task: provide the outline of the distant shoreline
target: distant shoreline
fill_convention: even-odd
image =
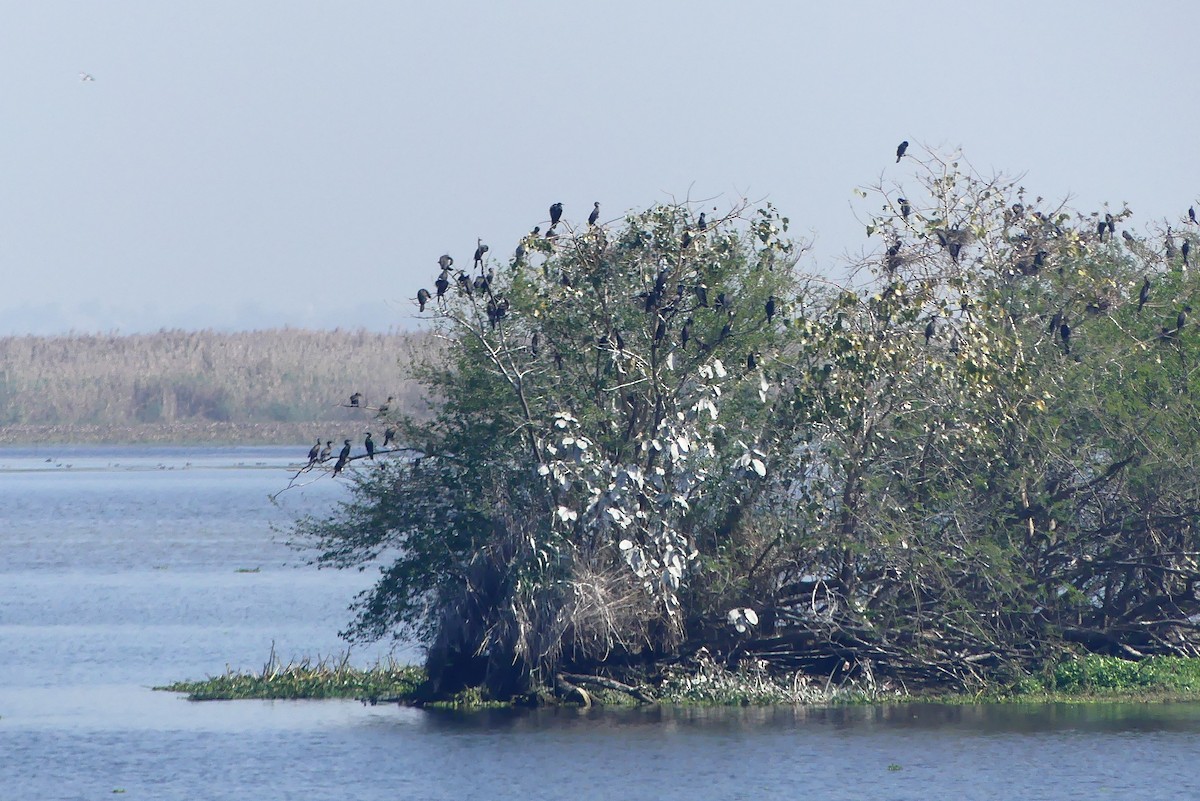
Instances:
[[[325,439],[336,440],[359,435],[358,429],[362,427],[362,421],[294,423],[265,422],[257,423],[240,423],[204,421],[121,425],[91,425],[73,424],[51,425],[20,424],[0,426],[0,445],[83,444],[135,445],[140,444],[177,445],[207,444],[216,445],[278,445],[307,447],[319,436]]]

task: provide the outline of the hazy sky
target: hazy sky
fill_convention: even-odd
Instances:
[[[478,235],[504,257],[556,200],[578,221],[600,200],[605,220],[671,198],[768,198],[793,220],[793,232],[817,238],[808,267],[838,274],[843,254],[865,245],[852,209],[854,187],[907,174],[893,163],[898,141],[964,151],[978,170],[1018,173],[1032,190],[1091,209],[1104,200],[1131,203],[1135,226],[1178,215],[1200,197],[1200,62],[1195,57],[1200,5],[1194,2],[1003,2],[778,2],[401,2],[0,0],[0,282],[0,333],[152,330],[161,327],[413,327],[415,289],[432,283],[441,252],[468,264]]]

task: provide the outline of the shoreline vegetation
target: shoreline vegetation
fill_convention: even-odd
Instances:
[[[970,694],[950,692],[907,692],[897,686],[859,681],[838,684],[799,672],[785,676],[757,664],[730,671],[703,653],[686,662],[662,670],[658,675],[634,686],[603,676],[557,675],[555,692],[539,692],[497,700],[483,687],[469,687],[448,696],[435,694],[422,667],[385,660],[363,668],[350,666],[348,653],[336,659],[302,660],[282,664],[273,653],[259,672],[233,670],[198,681],[179,681],[153,689],[185,694],[189,701],[349,699],[371,704],[392,703],[415,707],[465,710],[541,706],[626,706],[642,704],[681,706],[749,706],[932,702],[951,703],[1078,703],[1125,702],[1157,703],[1200,701],[1200,658],[1155,656],[1136,662],[1116,657],[1091,654],[1067,658],[1036,673]]]
[[[51,443],[129,444],[302,444],[337,424],[353,425],[354,436],[362,435],[361,423],[375,420],[374,410],[391,395],[393,409],[419,412],[419,389],[407,374],[416,352],[432,346],[428,334],[347,330],[319,331],[285,328],[243,332],[165,330],[148,334],[82,334],[0,337],[0,444],[17,445]],[[357,391],[363,398],[362,410],[345,408],[346,398]]]

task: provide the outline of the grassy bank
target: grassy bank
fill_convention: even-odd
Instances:
[[[733,672],[707,659],[667,671],[652,685],[638,688],[659,703],[696,706],[813,705],[941,700],[950,703],[999,702],[1020,703],[1134,701],[1151,702],[1200,701],[1200,658],[1152,657],[1137,663],[1113,657],[1092,655],[1065,660],[1010,685],[991,687],[977,694],[909,695],[892,688],[860,683],[834,684],[806,675],[778,676],[750,667]],[[270,659],[260,672],[231,671],[200,681],[182,681],[154,689],[186,693],[189,700],[288,699],[345,699],[464,709],[527,704],[533,699],[497,700],[473,688],[445,698],[430,694],[422,668],[388,662],[365,668],[350,667],[346,656],[336,660],[304,661],[282,664]],[[553,703],[565,697],[565,703],[615,705],[636,703],[636,699],[620,690],[590,684],[584,694],[546,695],[538,702]]]
[[[418,667],[383,661],[367,668],[357,668],[349,665],[346,656],[338,660],[301,661],[282,664],[271,660],[257,673],[228,670],[225,674],[200,681],[181,681],[153,689],[186,693],[189,700],[294,699],[353,699],[371,701],[413,702],[425,680],[424,672]]]

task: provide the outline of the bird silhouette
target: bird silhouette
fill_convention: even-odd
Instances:
[[[346,439],[333,469],[333,475],[336,476],[343,470],[349,459],[351,448],[351,441]]]
[[[435,282],[436,296],[439,302],[443,301],[446,292],[449,286],[449,270],[443,270]]]
[[[1165,246],[1165,254],[1168,261],[1172,260],[1174,257],[1176,252],[1176,248],[1170,227],[1168,226],[1164,244]]]
[[[699,231],[705,231],[707,226],[707,221],[705,212],[701,212],[697,220],[697,226]]]
[[[454,262],[453,258],[447,254],[445,254],[438,258],[438,264],[443,272],[447,272],[453,264]]]
[[[310,467],[319,459],[321,444],[321,440],[317,437],[316,444],[308,451],[308,466]]]
[[[1190,222],[1197,225],[1197,218],[1194,206],[1188,208],[1188,217]]]
[[[746,366],[748,371],[753,371],[757,369],[757,361],[756,354],[752,351],[747,354]]]
[[[764,307],[768,324],[771,323],[776,312],[776,299],[773,295],[768,297]]]
[[[907,220],[911,212],[911,207],[909,203],[905,198],[902,197],[898,199],[900,204],[900,208],[903,220]]]
[[[374,461],[375,445],[370,432],[366,432],[364,444],[369,459]]]
[[[330,458],[332,451],[332,441],[327,441],[325,445],[321,450],[319,456],[319,461],[323,462]]]
[[[482,243],[482,239],[477,239],[477,248],[474,253],[474,266],[479,268],[482,271],[484,255],[488,252],[489,248],[488,245]]]
[[[1183,259],[1183,263],[1185,268],[1190,266],[1189,260],[1190,242],[1185,239],[1181,244],[1180,249]]]
[[[924,329],[924,335],[925,343],[928,345],[936,332],[936,326],[935,321],[932,317],[928,321]]]
[[[550,214],[551,230],[557,225],[561,218],[563,211],[563,204],[560,202],[556,202],[550,206],[549,211]]]
[[[692,321],[689,317],[685,322],[680,333],[681,349],[686,350],[690,336],[690,329]]]
[[[597,200],[594,204],[593,209],[589,215],[588,220],[588,226],[596,226],[600,212],[600,204]]]
[[[681,246],[685,249],[689,247],[692,241],[692,236],[689,229],[684,228],[681,239]]]
[[[1104,232],[1107,230],[1107,223],[1104,221],[1099,221],[1097,225],[1097,234],[1101,241],[1103,241]]]
[[[1071,328],[1068,322],[1064,320],[1059,327],[1059,334],[1062,341],[1065,354],[1070,354],[1070,346]]]
[[[1151,281],[1148,277],[1144,277],[1143,283],[1139,293],[1138,308],[1139,313],[1148,300],[1151,287],[1152,286]]]
[[[387,414],[390,410],[390,406],[394,399],[394,396],[388,396],[387,401],[380,405],[378,409],[378,416],[383,416]]]
[[[709,307],[707,288],[705,284],[701,283],[696,286],[694,290],[700,306],[705,308]]]
[[[1190,305],[1184,305],[1177,314],[1176,323],[1176,331],[1178,332],[1183,328],[1187,321],[1187,313],[1191,312],[1191,308]]]
[[[456,276],[456,280],[459,286],[460,290],[469,296],[473,295],[471,280],[465,271],[460,270]]]
[[[362,397],[361,393],[355,392],[349,397],[349,403],[350,407],[359,408]]]
[[[385,448],[394,441],[396,432],[395,428],[389,427],[384,430],[384,436],[383,447]]]
[[[901,142],[897,148],[896,153],[896,163],[899,163],[901,159],[905,154],[909,144],[907,140]]]
[[[424,312],[426,304],[430,299],[431,295],[427,289],[423,288],[418,290],[416,298],[419,305],[419,312]]]

